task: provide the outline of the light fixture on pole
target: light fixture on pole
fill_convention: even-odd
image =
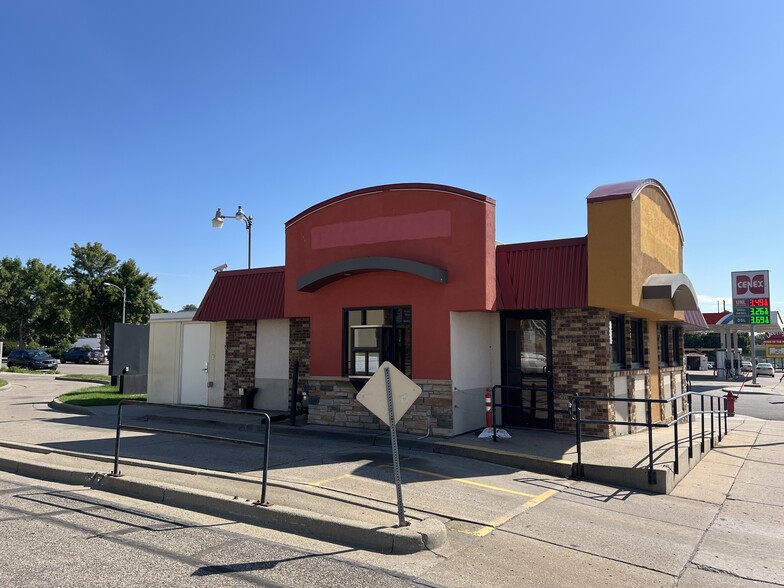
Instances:
[[[253,217],[245,214],[240,205],[235,215],[227,217],[223,215],[220,208],[217,209],[215,216],[212,220],[212,226],[219,229],[223,227],[225,217],[226,218],[232,218],[236,220],[244,221],[248,232],[248,269],[251,269],[251,230]]]
[[[112,287],[117,289],[122,292],[123,297],[122,314],[122,323],[125,324],[126,314],[126,289],[115,284],[107,282],[104,282],[103,285]]]

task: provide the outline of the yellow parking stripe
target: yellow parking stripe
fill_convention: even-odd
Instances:
[[[556,490],[549,490],[537,496],[536,496],[519,507],[506,515],[490,522],[491,523],[470,534],[482,537],[486,535],[515,516],[540,504],[559,492]]]
[[[432,477],[450,480],[456,482],[505,493],[528,497],[535,497],[537,495],[499,487],[485,484],[461,478],[454,477],[423,470],[411,468],[400,468],[404,470],[418,473]],[[381,467],[393,467],[389,465],[385,465]]]
[[[350,477],[354,474],[348,473],[336,476],[315,482],[308,483],[308,485],[315,486],[319,486],[348,477]]]

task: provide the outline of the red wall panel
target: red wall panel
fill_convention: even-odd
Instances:
[[[412,377],[419,379],[450,379],[449,311],[476,311],[493,310],[495,302],[495,203],[487,197],[455,188],[426,184],[401,184],[366,189],[333,198],[309,209],[286,224],[285,313],[286,317],[311,317],[311,376],[342,376],[343,309],[350,308],[412,306]],[[297,291],[297,280],[312,271],[331,263],[360,257],[394,257],[433,265],[448,270],[448,283],[442,284],[402,272],[378,271],[347,276],[312,292]]]

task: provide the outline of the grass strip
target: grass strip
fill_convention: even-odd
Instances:
[[[146,401],[146,394],[120,394],[117,386],[107,386],[95,386],[83,388],[66,394],[61,395],[58,399],[64,403],[80,406],[107,406],[116,405],[122,400],[131,400]]]
[[[99,374],[67,374],[65,375],[61,375],[60,378],[62,380],[74,379],[75,380],[81,380],[85,379],[102,381],[109,382],[111,381],[111,376]]]

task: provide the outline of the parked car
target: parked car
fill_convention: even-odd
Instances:
[[[547,372],[547,363],[545,355],[533,352],[521,352],[521,371],[525,374],[542,374]]]
[[[741,361],[741,372],[751,372],[752,370],[752,365],[751,361]]]
[[[707,369],[710,370],[716,369],[716,365],[715,362],[711,361],[708,361],[707,364]]]
[[[71,347],[70,349],[62,354],[60,361],[64,364],[69,362],[82,364],[87,363],[93,363],[95,364],[104,362],[103,352],[84,347]]]
[[[757,364],[757,375],[768,375],[774,377],[775,373],[774,366],[770,363],[764,362]]]
[[[52,357],[47,353],[40,349],[28,350],[22,349],[12,351],[8,354],[7,363],[8,367],[21,367],[31,369],[56,369],[58,364],[58,360]]]

